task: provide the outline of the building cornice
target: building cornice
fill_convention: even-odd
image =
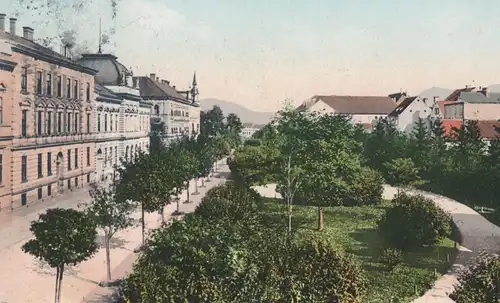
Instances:
[[[0,68],[1,70],[5,70],[11,72],[12,72],[17,65],[17,63],[15,62],[10,61],[6,60],[0,59]]]

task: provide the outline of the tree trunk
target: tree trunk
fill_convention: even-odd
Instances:
[[[204,188],[205,188],[205,181],[203,177],[201,179],[202,183],[201,187]]]
[[[106,230],[105,235],[105,241],[106,257],[107,275],[107,279],[109,283],[111,280],[111,273],[110,254],[110,237],[108,232]]]
[[[180,200],[177,196],[176,200],[177,208],[177,213],[179,216],[180,212]]]
[[[59,280],[60,268],[58,265],[56,268],[56,277],[55,290],[55,294],[54,301],[55,303],[59,303]]]
[[[61,292],[61,288],[63,276],[64,268],[64,264],[57,266],[56,279],[55,300],[54,303],[60,303]]]
[[[322,206],[318,206],[318,210],[317,208],[318,214],[318,223],[317,230],[319,231],[323,231],[324,227],[324,217],[323,208]]]
[[[199,194],[198,189],[198,178],[199,177],[195,178],[195,190],[194,194],[198,195]]]
[[[159,211],[159,213],[161,217],[162,223],[165,223],[164,207],[164,206],[163,205]]]
[[[190,181],[187,181],[187,198],[186,203],[189,203],[190,201]]]
[[[291,201],[289,201],[288,206],[288,232],[291,233],[292,229],[292,206]]]
[[[141,202],[141,219],[142,237],[142,245],[146,244],[145,243],[145,221],[144,206],[144,202]]]

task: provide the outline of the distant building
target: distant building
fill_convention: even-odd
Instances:
[[[264,125],[255,124],[251,123],[243,123],[243,128],[241,133],[241,137],[245,140],[251,138],[255,132],[256,132],[264,127]]]
[[[448,97],[444,106],[443,119],[449,119],[476,120],[482,120],[486,121],[491,120],[500,120],[500,93],[489,93],[487,88],[483,88],[478,91],[463,91],[456,95],[451,96],[454,98]]]
[[[332,114],[347,115],[351,117],[353,123],[362,125],[365,129],[370,130],[372,129],[374,124],[378,119],[385,118],[393,111],[396,106],[395,100],[388,96],[339,96],[334,95],[330,96],[315,96],[301,105],[298,109]]]
[[[396,107],[388,116],[394,121],[396,126],[400,131],[408,133],[412,132],[419,118],[424,119],[427,124],[432,113],[432,107],[433,103],[429,102],[426,98],[421,98],[417,96],[411,97],[404,96],[398,103]]]
[[[95,70],[81,65],[62,55],[34,42],[34,29],[27,27],[23,27],[22,37],[16,34],[16,18],[10,18],[10,31],[5,28],[5,15],[0,13],[0,212],[7,211],[39,201],[83,186],[91,181],[91,175],[95,170],[94,155],[94,78]]]
[[[183,91],[177,91],[175,86],[171,86],[169,81],[161,80],[153,73],[148,77],[134,77],[133,80],[139,88],[141,96],[143,99],[152,104],[151,113],[151,123],[156,124],[163,123],[164,127],[164,132],[163,139],[166,144],[185,135],[189,135],[198,133],[200,129],[200,106],[197,97],[199,93],[197,86],[196,73],[193,77],[192,86],[189,90]]]
[[[96,54],[84,54],[78,63],[98,71],[95,76],[97,97],[95,104],[95,125],[94,130],[96,134],[96,181],[109,181],[113,172],[113,165],[118,165],[121,159],[130,160],[141,150],[148,153],[149,147],[150,113],[151,105],[143,101],[140,95],[138,87],[134,87],[132,81],[132,72],[119,62],[114,55],[98,53]]]

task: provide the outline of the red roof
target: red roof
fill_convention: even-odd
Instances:
[[[457,101],[459,96],[460,96],[461,92],[470,92],[474,90],[476,88],[474,87],[465,87],[467,88],[457,89],[448,96],[444,101]]]
[[[482,139],[494,139],[499,137],[497,130],[500,126],[500,122],[496,121],[478,121],[478,125],[481,135]],[[451,136],[453,133],[453,128],[459,129],[462,125],[462,120],[443,119],[442,124],[444,128],[446,136]]]

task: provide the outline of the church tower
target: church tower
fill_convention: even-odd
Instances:
[[[192,103],[197,103],[197,99],[196,99],[199,94],[197,86],[196,73],[197,72],[194,72],[192,86],[190,95]]]

